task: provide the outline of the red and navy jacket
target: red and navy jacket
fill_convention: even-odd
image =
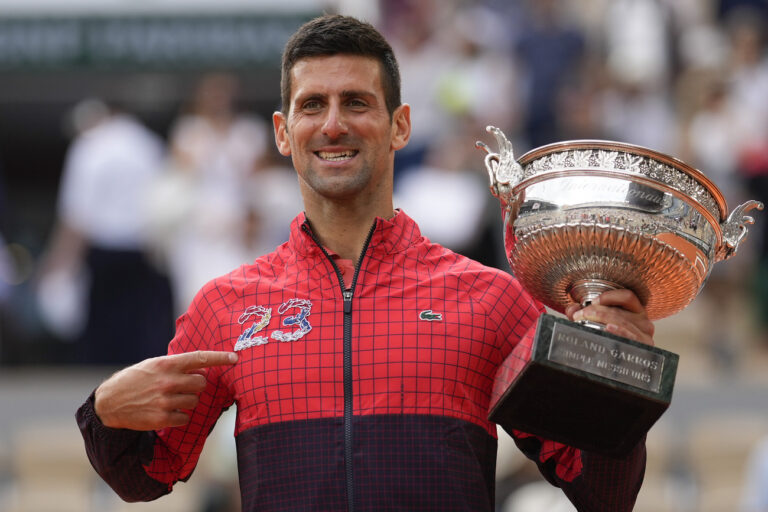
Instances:
[[[168,353],[202,350],[237,351],[237,365],[208,369],[208,384],[187,426],[148,433],[106,428],[93,411],[93,394],[76,413],[89,457],[97,472],[127,501],[151,500],[171,491],[174,482],[190,477],[205,441],[222,410],[237,404],[236,438],[243,511],[372,511],[395,510],[494,511],[494,483],[497,446],[496,427],[487,417],[496,372],[509,360],[528,357],[536,320],[544,310],[509,273],[482,265],[422,238],[415,222],[400,210],[391,220],[376,219],[349,284],[332,258],[318,242],[303,214],[293,220],[289,241],[261,258],[205,285],[179,320]],[[602,457],[533,436],[512,432],[520,448],[538,464],[544,476],[584,511],[630,511],[643,479],[646,449],[642,443],[624,459]]]

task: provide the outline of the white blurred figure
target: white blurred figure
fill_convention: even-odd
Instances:
[[[296,174],[289,161],[280,155],[274,150],[270,150],[260,161],[248,180],[244,189],[247,196],[248,214],[244,245],[250,255],[249,260],[271,251],[288,239],[290,222],[303,210],[302,198]]]
[[[153,213],[153,239],[167,260],[174,289],[176,313],[184,312],[197,290],[207,281],[255,258],[245,241],[249,212],[248,181],[265,152],[269,130],[263,120],[238,113],[235,105],[239,85],[236,77],[225,74],[212,74],[203,77],[196,91],[189,111],[181,116],[171,131],[170,139],[171,157],[169,173],[157,184],[150,207]]]
[[[489,193],[485,179],[475,168],[467,164],[468,151],[477,151],[472,144],[466,144],[470,139],[463,135],[453,135],[444,137],[430,149],[425,165],[417,167],[403,177],[394,197],[395,207],[401,208],[419,224],[423,234],[431,240],[458,252],[470,250],[479,237],[485,217],[486,206],[492,197]]]
[[[668,9],[655,0],[617,0],[610,3],[604,22],[605,44],[608,52],[606,65],[613,85],[605,91],[600,105],[605,133],[610,138],[643,146],[675,155],[678,151],[674,113],[666,86],[670,71],[668,29],[670,21]]]
[[[651,84],[662,84],[669,73],[669,43],[667,33],[669,22],[669,11],[656,0],[615,0],[609,3],[604,25],[608,67],[616,75],[629,82]]]
[[[98,100],[86,100],[75,106],[71,120],[77,134],[67,153],[59,192],[58,222],[48,249],[42,260],[37,296],[43,319],[50,330],[64,338],[76,338],[82,329],[80,362],[106,364],[125,364],[163,353],[171,334],[170,297],[167,281],[149,262],[146,256],[146,221],[144,207],[150,185],[162,170],[164,147],[162,140],[131,115],[115,110]]]

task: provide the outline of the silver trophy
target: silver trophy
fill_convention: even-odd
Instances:
[[[503,207],[505,252],[513,273],[534,298],[561,314],[570,303],[587,304],[606,290],[628,288],[638,296],[652,320],[664,318],[683,310],[703,288],[714,263],[733,257],[754,221],[746,212],[764,207],[759,201],[747,201],[729,213],[722,193],[703,173],[670,156],[646,148],[618,142],[594,140],[569,141],[542,146],[516,159],[511,144],[500,129],[488,126],[500,149],[496,153],[480,141],[477,146],[485,150],[491,190]],[[574,323],[548,313],[539,320],[534,345],[524,364],[513,360],[499,371],[489,417],[503,426],[545,436],[584,449],[619,455],[635,446],[670,403],[678,355],[601,331],[601,326]]]

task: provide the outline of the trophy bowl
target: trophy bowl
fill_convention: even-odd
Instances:
[[[492,193],[500,200],[503,212],[505,252],[513,274],[533,297],[561,314],[570,303],[586,305],[606,290],[628,288],[638,296],[651,320],[664,318],[683,310],[703,288],[714,263],[733,257],[754,221],[746,212],[764,207],[758,201],[747,201],[729,213],[722,193],[703,173],[673,157],[639,146],[612,141],[580,140],[561,142],[539,147],[516,159],[509,141],[498,128],[488,126],[500,149],[496,153],[481,141],[476,144],[487,152],[485,159]],[[670,403],[678,355],[602,332],[599,325],[579,325],[543,314],[526,367],[503,374],[503,390],[492,404],[491,418],[506,427],[525,430],[588,449],[615,454],[627,451],[640,439]],[[524,399],[524,392],[540,396],[541,388],[551,389],[553,381],[559,384],[551,399],[563,403],[544,412],[534,399]],[[620,418],[607,419],[605,409],[626,407]],[[557,420],[554,415],[577,415],[576,424]],[[644,368],[628,367],[627,360],[644,360]],[[598,440],[594,437],[600,426],[606,429]]]

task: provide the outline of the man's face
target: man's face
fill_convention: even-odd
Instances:
[[[387,111],[381,78],[381,65],[373,58],[348,55],[325,56],[298,60],[291,71],[291,96],[287,117],[277,111],[273,116],[276,141],[281,154],[292,157],[306,201],[315,198],[337,200],[355,198],[372,202],[386,193],[391,201],[392,187],[392,170],[394,151],[406,145],[410,132],[409,106],[403,104],[395,110],[391,119]]]

